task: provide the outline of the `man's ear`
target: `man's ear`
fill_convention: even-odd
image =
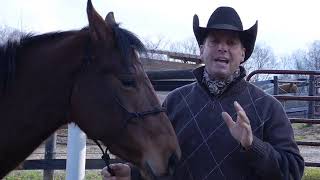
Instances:
[[[246,49],[244,48],[242,48],[241,56],[243,57],[243,61],[242,59],[241,63],[244,62],[245,54]]]
[[[199,49],[200,47],[200,56],[202,56],[204,49],[204,45],[200,45]]]
[[[201,45],[199,46],[200,50],[200,57],[201,63],[204,63],[204,60],[203,55],[205,46],[203,45]]]

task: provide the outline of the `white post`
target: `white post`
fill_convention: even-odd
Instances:
[[[76,124],[72,123],[71,123],[69,124],[68,125],[68,133],[67,152],[66,173],[66,180],[84,180],[85,176],[85,170],[86,150],[86,134],[80,130],[80,129]]]

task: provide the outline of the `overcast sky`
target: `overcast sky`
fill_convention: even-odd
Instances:
[[[94,6],[103,18],[109,11],[113,11],[117,22],[121,23],[123,27],[128,29],[142,38],[156,39],[162,37],[173,41],[184,40],[193,37],[192,26],[192,18],[194,14],[198,14],[200,21],[200,26],[206,26],[208,19],[213,11],[216,7],[225,5],[234,7],[240,15],[245,29],[251,27],[257,19],[259,21],[258,36],[258,41],[263,42],[271,47],[277,55],[288,54],[294,50],[305,48],[314,40],[320,40],[320,1],[314,0],[295,0],[297,1],[287,0],[194,0],[192,1],[182,0],[92,0]],[[17,28],[23,31],[29,31],[41,33],[60,30],[78,29],[88,24],[86,14],[86,0],[1,0],[0,13],[0,26],[8,26]]]

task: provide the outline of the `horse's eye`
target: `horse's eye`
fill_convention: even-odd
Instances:
[[[130,79],[122,79],[121,81],[124,86],[129,87],[136,87],[136,82],[134,80]]]

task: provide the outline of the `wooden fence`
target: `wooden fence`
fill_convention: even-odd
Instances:
[[[320,124],[320,119],[310,118],[314,116],[315,102],[320,102],[320,97],[313,93],[318,91],[317,81],[315,84],[311,77],[316,77],[320,76],[320,71],[300,71],[278,70],[259,70],[255,71],[248,75],[247,80],[249,81],[251,77],[257,74],[301,74],[308,75],[312,81],[308,81],[309,87],[309,96],[297,96],[277,95],[277,89],[279,82],[276,77],[272,80],[264,81],[263,84],[268,82],[274,84],[275,92],[274,90],[275,95],[274,96],[281,101],[306,101],[310,102],[308,109],[308,116],[305,118],[290,118],[291,123],[296,123]],[[191,83],[195,81],[191,70],[182,70],[178,71],[166,71],[156,72],[158,71],[147,72],[148,75],[156,91],[170,91],[178,87]],[[46,171],[49,170],[66,169],[66,159],[52,159],[52,155],[49,154],[54,154],[54,150],[55,146],[51,139],[48,146],[48,152],[46,149],[46,155],[47,159],[39,160],[26,160],[20,167],[20,169],[30,170],[33,169],[42,169]],[[86,169],[102,169],[105,165],[103,161],[99,159],[86,159]],[[309,146],[320,146],[320,142],[297,141],[298,145]],[[306,162],[306,166],[320,167],[320,162]],[[113,159],[111,163],[118,162],[121,161]],[[263,82],[252,82],[255,84],[259,85]]]

